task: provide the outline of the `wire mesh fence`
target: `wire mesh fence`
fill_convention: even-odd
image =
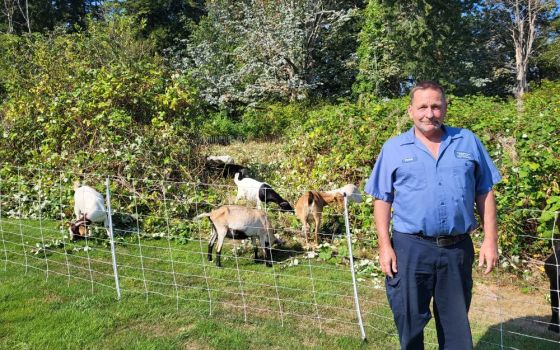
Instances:
[[[0,254],[4,269],[20,269],[25,273],[43,273],[46,279],[56,276],[83,283],[84,289],[92,293],[114,291],[115,296],[142,295],[149,302],[164,297],[175,303],[177,310],[187,304],[203,309],[211,316],[237,315],[247,322],[272,319],[282,326],[303,324],[329,334],[351,334],[372,339],[384,339],[384,343],[398,346],[398,339],[374,251],[364,255],[352,248],[357,239],[356,215],[360,212],[359,205],[345,205],[343,209],[329,208],[323,214],[322,244],[305,245],[299,220],[270,203],[265,209],[274,227],[274,233],[285,242],[272,250],[273,265],[269,267],[262,263],[264,252],[257,251],[260,257],[255,259],[250,240],[226,240],[222,253],[222,267],[218,269],[210,259],[208,240],[212,227],[208,220],[193,220],[199,215],[235,201],[236,186],[111,177],[88,173],[82,180],[105,196],[106,212],[112,223],[107,231],[102,224],[92,224],[91,234],[72,240],[68,230],[69,223],[75,220],[72,177],[62,173],[38,169],[3,167],[0,172]],[[501,270],[491,276],[475,279],[473,304],[470,312],[473,334],[480,348],[558,348],[560,338],[550,330],[550,300],[558,291],[547,284],[546,279],[532,277],[531,271],[514,274],[501,273],[512,268],[524,269],[524,262],[510,257],[502,260]],[[536,240],[544,246],[552,247],[558,239],[558,229],[555,224],[547,237],[528,235],[521,239]],[[509,275],[534,280],[520,293],[516,292]],[[438,347],[433,320],[426,328],[427,346]],[[524,223],[539,219],[541,211],[526,211],[519,216]],[[544,275],[544,259],[533,263],[537,274]],[[339,230],[330,230],[327,223],[333,223]],[[558,258],[551,263],[558,269]],[[241,205],[255,206],[249,201]]]

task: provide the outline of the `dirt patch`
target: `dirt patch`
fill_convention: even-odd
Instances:
[[[475,279],[473,291],[473,299],[470,314],[471,324],[478,326],[491,327],[498,331],[515,334],[522,337],[532,338],[534,337],[559,342],[560,336],[547,330],[551,314],[550,303],[547,297],[549,290],[548,282],[543,279],[537,278],[533,279],[531,284],[521,281],[515,276],[507,274],[496,277],[483,277],[479,274]]]

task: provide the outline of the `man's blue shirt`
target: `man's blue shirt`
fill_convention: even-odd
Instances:
[[[421,233],[428,236],[453,235],[468,233],[477,227],[474,211],[475,196],[487,193],[501,178],[498,170],[493,163],[488,153],[478,138],[470,130],[444,126],[438,157],[436,160],[424,144],[415,137],[413,128],[405,133],[390,139],[385,143],[377,160],[365,188],[366,192],[381,200],[392,203],[393,212],[392,217],[394,230],[405,233]]]

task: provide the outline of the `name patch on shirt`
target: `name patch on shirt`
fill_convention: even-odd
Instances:
[[[466,159],[471,160],[473,159],[473,155],[471,153],[460,151],[455,151],[455,154],[456,158],[462,159]]]
[[[415,161],[418,159],[415,157],[407,157],[402,159],[402,163],[410,163]]]

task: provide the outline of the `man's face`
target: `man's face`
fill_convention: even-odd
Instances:
[[[438,90],[428,88],[415,91],[411,105],[408,108],[408,112],[410,117],[413,121],[416,129],[423,133],[424,135],[429,136],[439,133],[446,114],[446,103],[440,91]]]

